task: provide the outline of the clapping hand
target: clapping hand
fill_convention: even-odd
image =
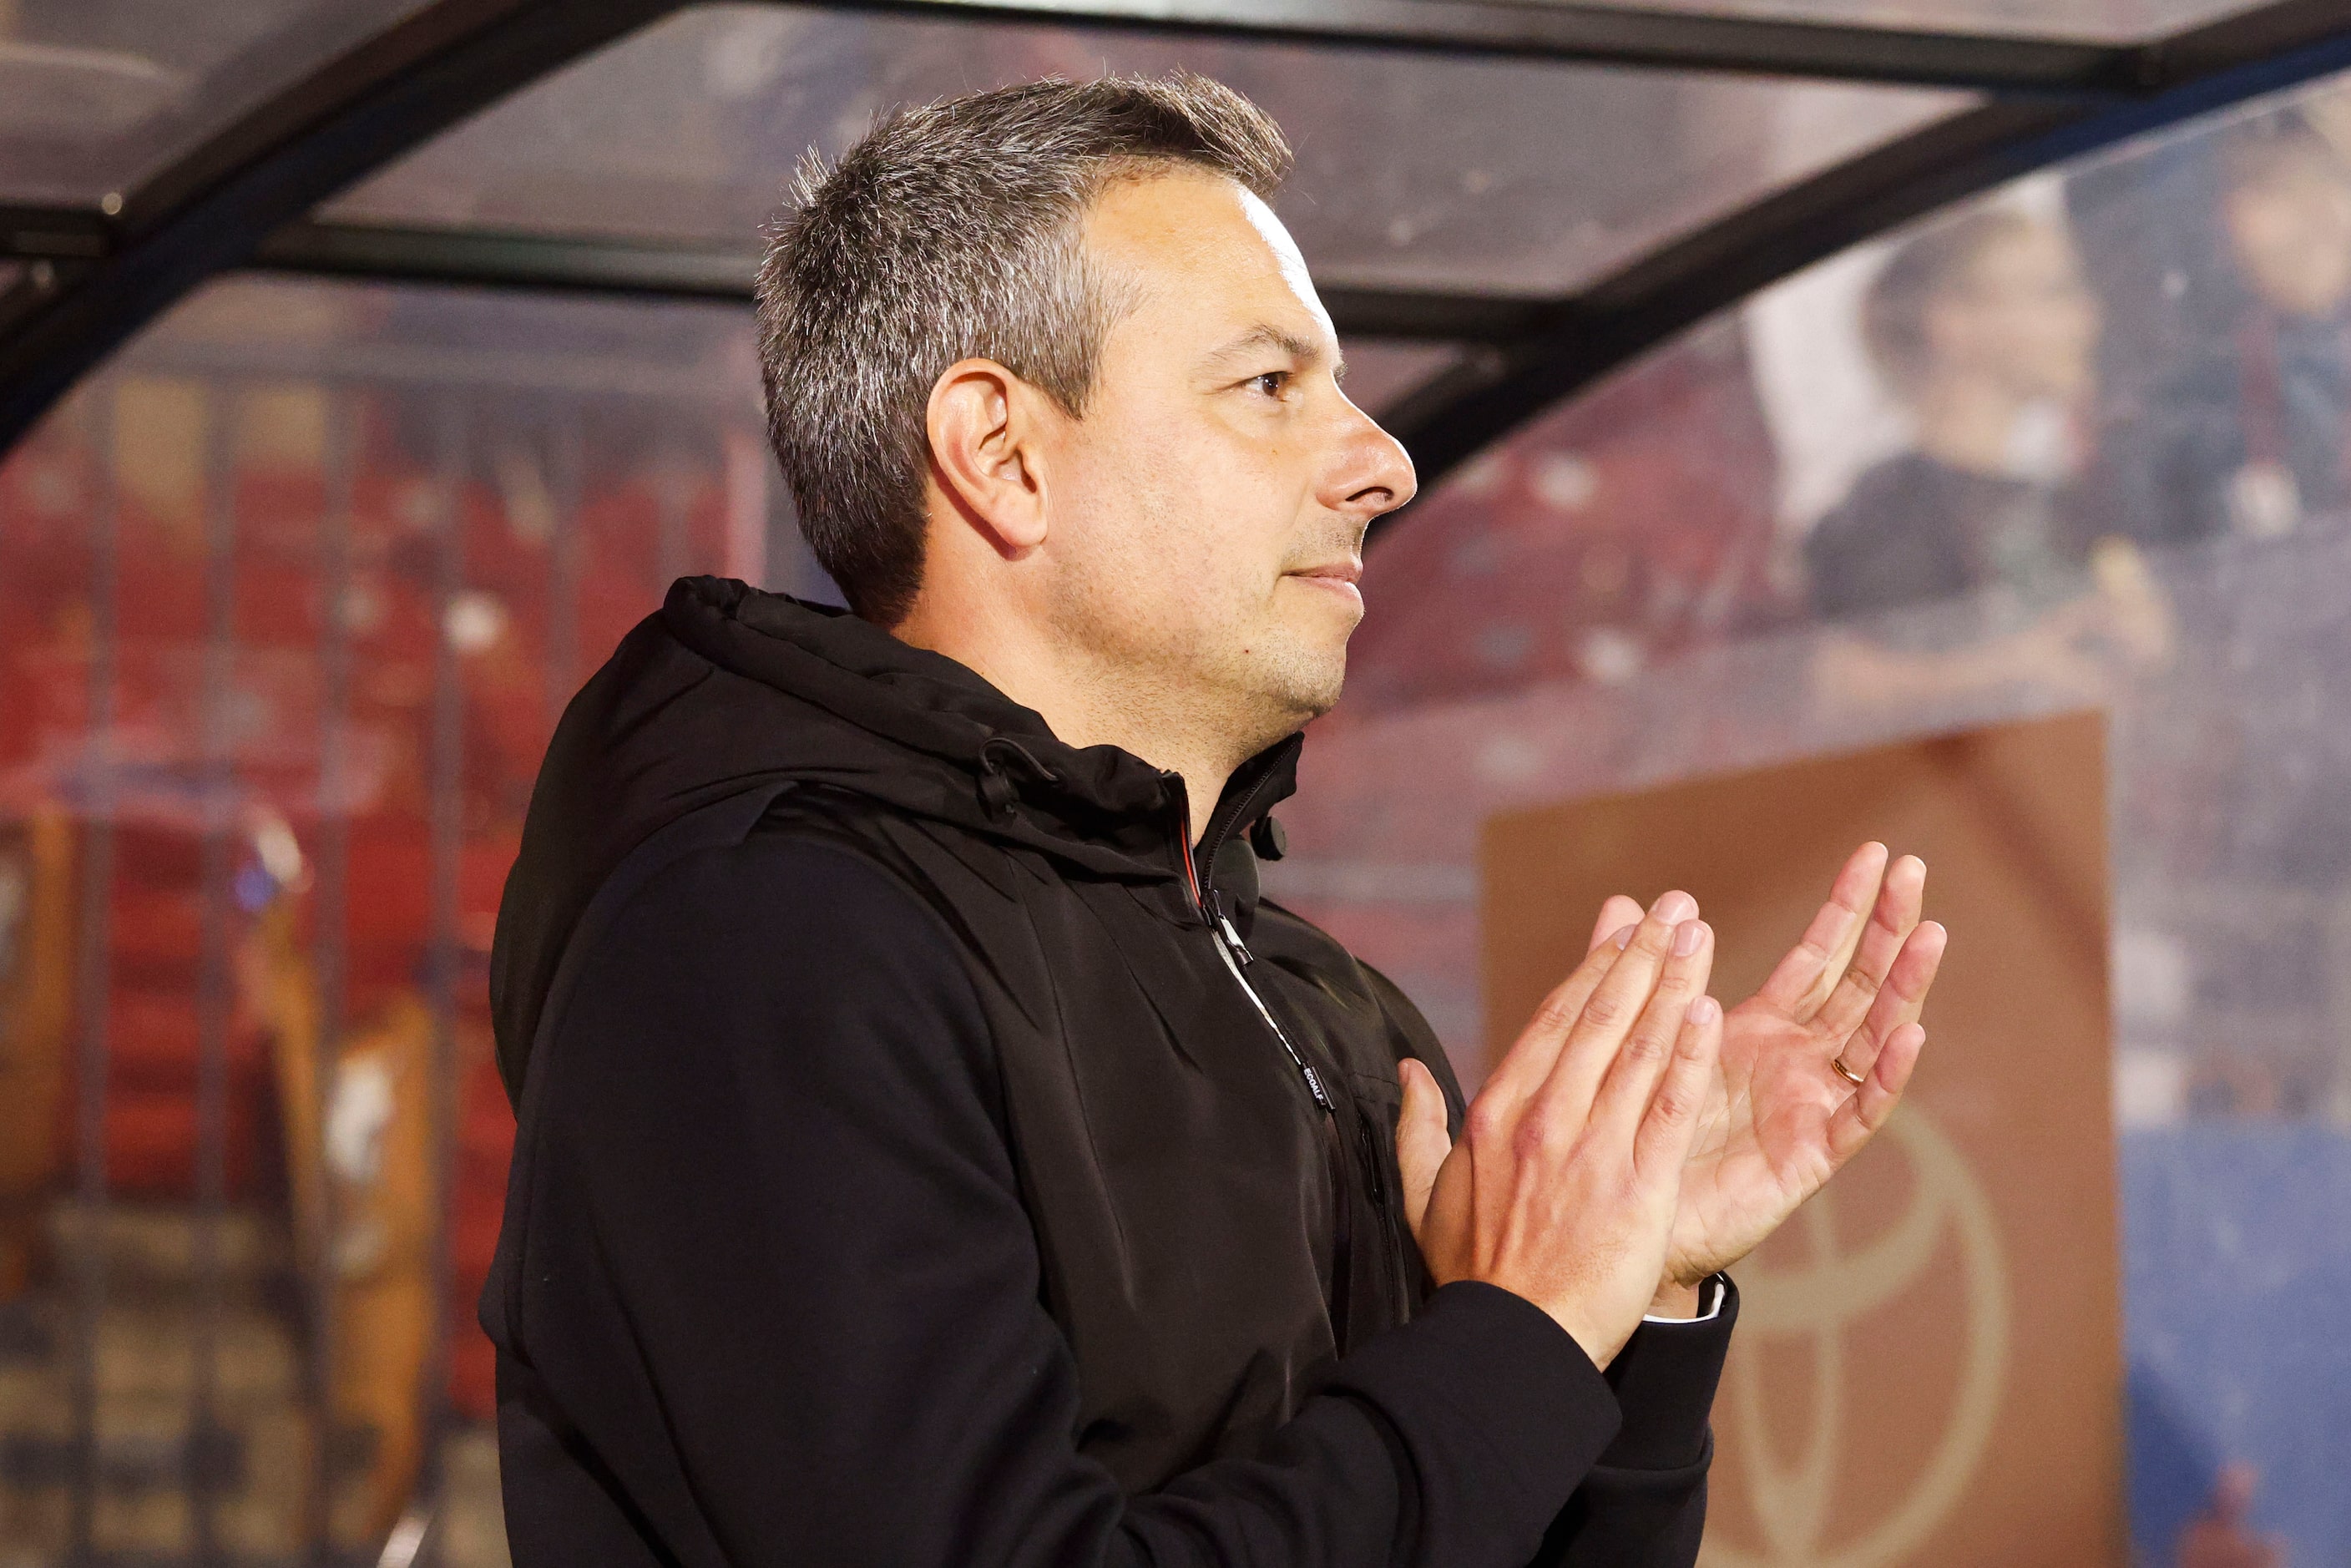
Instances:
[[[1473,1279],[1509,1290],[1546,1311],[1604,1367],[1638,1325],[1664,1267],[1692,1144],[1714,1080],[1724,1012],[1706,992],[1713,940],[1687,894],[1673,892],[1596,947],[1548,998],[1469,1106],[1458,1145],[1447,1137],[1445,1101],[1427,1068],[1410,1059],[1400,1064],[1405,1101],[1397,1134],[1407,1217],[1433,1278],[1440,1283]]]
[[[1927,1035],[1917,1019],[1946,946],[1944,927],[1920,920],[1926,866],[1909,855],[1889,864],[1886,846],[1868,842],[1851,856],[1802,940],[1779,964],[1761,990],[1725,1016],[1718,1071],[1684,1173],[1656,1305],[1663,1312],[1685,1310],[1694,1286],[1748,1255],[1883,1127],[1907,1084]],[[1639,904],[1619,895],[1604,904],[1593,937],[1595,950],[1641,916]]]

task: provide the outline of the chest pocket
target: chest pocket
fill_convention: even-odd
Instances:
[[[1334,1301],[1345,1304],[1343,1342],[1350,1345],[1407,1319],[1431,1288],[1404,1210],[1401,1176],[1395,1155],[1395,1128],[1403,1103],[1397,1062],[1403,1055],[1426,1056],[1439,1048],[1400,1032],[1369,973],[1321,934],[1285,915],[1258,925],[1266,939],[1259,950],[1265,958],[1251,973],[1272,972],[1267,988],[1310,1052],[1343,1091],[1340,1112],[1353,1207],[1348,1231],[1354,1241]],[[1451,1082],[1440,1061],[1439,1082]]]
[[[1369,1310],[1364,1315],[1384,1328],[1405,1321],[1426,1287],[1406,1216],[1395,1135],[1402,1103],[1401,1083],[1395,1076],[1351,1070],[1346,1080],[1357,1118],[1356,1133],[1369,1210],[1367,1269],[1357,1282]]]

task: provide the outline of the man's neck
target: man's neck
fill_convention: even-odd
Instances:
[[[1113,745],[1183,779],[1187,798],[1190,842],[1199,842],[1231,773],[1246,759],[1174,693],[1156,683],[1121,677],[1027,634],[1025,628],[983,626],[926,612],[919,600],[913,612],[892,631],[902,642],[951,657],[975,671],[1009,698],[1041,714],[1056,737],[1071,747]]]

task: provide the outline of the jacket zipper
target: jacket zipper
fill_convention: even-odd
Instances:
[[[1301,1077],[1313,1100],[1326,1116],[1335,1118],[1335,1106],[1317,1071],[1303,1057],[1242,970],[1254,960],[1225,912],[1219,896],[1213,909],[1202,892],[1188,837],[1188,810],[1180,779],[1175,781],[1178,809],[1175,841],[1196,913],[1199,915],[1225,967],[1264,1021]]]
[[[1319,1074],[1301,1054],[1243,971],[1254,960],[1224,908],[1220,891],[1212,900],[1204,896],[1190,843],[1188,803],[1181,776],[1170,776],[1177,804],[1175,842],[1194,907],[1207,927],[1222,962],[1290,1061],[1320,1110],[1327,1167],[1332,1184],[1332,1210],[1331,1317],[1333,1332],[1343,1354],[1351,1346],[1354,1312],[1353,1280],[1355,1228],[1343,1172],[1347,1135],[1341,1126],[1336,1108]],[[1225,829],[1205,842],[1210,865],[1232,821],[1246,814],[1255,789],[1239,800]]]

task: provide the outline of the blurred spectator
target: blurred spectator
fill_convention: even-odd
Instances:
[[[2351,303],[2351,162],[2304,115],[2291,112],[2245,125],[2223,143],[2219,219],[2232,289],[2233,311],[2191,340],[2173,371],[2148,394],[2143,413],[2116,434],[2145,536],[2168,540],[2194,538],[2226,529],[2262,538],[2291,533],[2308,516],[2335,513],[2351,502],[2345,446],[2351,426],[2351,360],[2345,350],[2346,303]]]
[[[1880,618],[1869,642],[1838,639],[1823,667],[1832,693],[1858,700],[1911,702],[1986,685],[2024,681],[2091,694],[2103,690],[2110,654],[2143,661],[2163,658],[2171,637],[2166,605],[2111,507],[2112,486],[2094,473],[2085,432],[2101,317],[2069,239],[2056,225],[2018,211],[1994,208],[1933,229],[1896,251],[1864,298],[1863,336],[1876,371],[1913,419],[1914,448],[1870,468],[1810,536],[1805,550],[1815,607],[1826,620],[1849,620],[1965,596],[1967,613],[1905,618],[1899,636]]]
[[[2257,1478],[2249,1467],[2234,1464],[2221,1473],[2205,1513],[2192,1521],[2180,1536],[2177,1556],[2178,1568],[2283,1568],[2285,1554],[2276,1538],[2252,1534],[2247,1522]]]

